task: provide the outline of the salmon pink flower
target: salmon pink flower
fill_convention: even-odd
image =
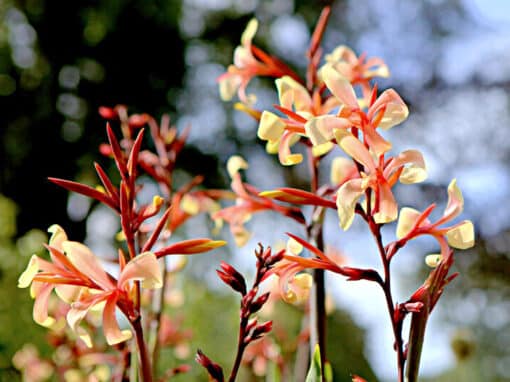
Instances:
[[[326,62],[325,66],[329,66],[332,67],[342,75],[348,79],[353,85],[357,84],[361,86],[363,93],[365,99],[369,99],[371,91],[370,80],[376,77],[388,78],[390,75],[389,69],[382,59],[377,57],[372,57],[367,59],[365,53],[357,57],[353,50],[344,45],[336,47],[330,54],[325,55]]]
[[[254,94],[246,95],[246,87],[253,77],[258,76],[267,76],[277,78],[287,74],[297,77],[286,65],[279,60],[270,56],[252,44],[252,41],[258,29],[258,21],[255,19],[251,19],[241,37],[241,45],[236,48],[234,52],[234,64],[229,66],[226,73],[222,74],[218,79],[219,84],[220,96],[224,101],[230,101],[237,92],[240,100],[244,103],[250,105],[256,102],[256,97]]]
[[[134,315],[134,308],[132,300],[133,285],[131,281],[141,281],[144,288],[153,289],[162,287],[161,274],[156,256],[152,253],[147,252],[137,256],[127,263],[120,259],[121,271],[117,280],[104,271],[98,258],[83,244],[67,240],[67,236],[61,227],[54,225],[49,230],[52,234],[48,247],[52,262],[44,260],[35,255],[31,259],[27,268],[19,278],[18,286],[22,288],[31,286],[32,295],[35,299],[33,314],[35,321],[44,326],[51,325],[54,321],[48,314],[48,302],[51,291],[55,289],[60,298],[72,306],[66,316],[69,326],[90,346],[90,336],[78,325],[90,309],[95,307],[103,309],[103,330],[108,344],[112,345],[131,338],[131,331],[121,331],[116,320],[115,312],[117,305],[126,316]]]
[[[374,191],[375,201],[372,211],[376,223],[386,223],[395,220],[398,214],[398,207],[392,192],[391,188],[399,179],[401,183],[408,184],[422,182],[427,176],[426,169],[422,154],[415,150],[407,150],[397,156],[385,161],[382,155],[377,163],[367,148],[355,137],[349,133],[337,134],[337,139],[342,149],[358,163],[364,167],[359,175],[344,182],[338,190],[336,199],[341,228],[346,230],[351,226],[354,217],[356,205],[358,201],[369,188]]]
[[[253,213],[267,210],[271,210],[292,218],[301,223],[304,223],[303,215],[299,209],[291,207],[285,207],[277,204],[270,199],[260,196],[260,191],[254,187],[242,181],[240,170],[248,168],[248,164],[244,159],[239,156],[233,156],[228,160],[227,169],[230,176],[232,178],[231,187],[237,197],[235,205],[223,209],[213,214],[213,219],[221,219],[228,222],[235,241],[238,246],[242,246],[247,243],[250,237],[250,233],[245,229],[244,224],[251,219]]]
[[[440,227],[450,222],[460,215],[463,209],[464,200],[460,189],[458,187],[455,179],[450,182],[448,189],[448,201],[442,217],[433,224],[428,218],[435,207],[434,203],[421,213],[414,209],[406,207],[401,210],[396,233],[401,242],[406,242],[419,236],[425,234],[432,235],[439,242],[441,249],[441,256],[443,259],[449,250],[448,245],[455,248],[462,249],[466,249],[474,246],[474,227],[472,221],[466,220],[447,227]]]
[[[278,153],[280,162],[284,165],[292,165],[300,163],[303,159],[301,154],[291,154],[290,147],[307,133],[305,127],[308,120],[314,117],[321,118],[336,125],[330,128],[341,127],[347,128],[349,124],[327,114],[340,105],[337,99],[331,97],[323,102],[318,92],[314,92],[312,96],[299,82],[288,76],[274,80],[278,91],[279,105],[275,107],[288,118],[282,118],[272,112],[264,111],[261,116],[258,131],[258,138],[267,141],[266,151],[270,153]],[[333,148],[333,144],[325,141],[323,146],[314,147],[314,155],[318,156],[323,155]]]
[[[331,141],[335,136],[335,129],[355,128],[362,131],[365,141],[373,152],[378,156],[386,152],[391,148],[391,144],[387,141],[375,130],[379,127],[385,131],[405,120],[408,115],[408,109],[404,102],[394,89],[385,90],[380,96],[376,98],[377,90],[373,88],[367,112],[363,111],[356,96],[354,89],[348,79],[331,67],[327,66],[323,70],[323,79],[327,87],[338,102],[342,105],[336,116],[327,116],[310,119],[305,126],[307,135],[315,146]]]

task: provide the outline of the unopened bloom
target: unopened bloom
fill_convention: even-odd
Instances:
[[[423,181],[427,175],[424,161],[420,152],[415,150],[407,150],[397,156],[385,161],[383,156],[379,157],[379,161],[375,161],[369,150],[355,137],[349,133],[337,134],[337,139],[342,149],[358,163],[363,166],[363,170],[358,177],[352,177],[341,185],[337,193],[337,204],[340,226],[345,230],[349,229],[354,217],[356,204],[366,190],[371,189],[375,196],[375,204],[371,207],[376,223],[385,223],[395,220],[398,215],[398,207],[391,188],[398,180],[406,185]],[[343,171],[350,174],[347,170]]]
[[[31,259],[27,268],[19,278],[18,285],[21,289],[31,285],[32,295],[35,299],[33,314],[35,322],[47,326],[51,325],[54,321],[48,314],[48,301],[51,293],[54,288],[60,298],[72,306],[66,316],[69,326],[90,346],[90,337],[78,325],[90,309],[104,302],[103,313],[103,330],[108,344],[112,345],[131,338],[131,331],[121,331],[116,320],[115,313],[117,305],[126,316],[132,314],[134,309],[131,297],[132,291],[132,281],[141,281],[144,288],[158,288],[162,286],[161,274],[156,256],[148,251],[136,257],[126,264],[121,261],[121,271],[117,280],[104,271],[98,258],[84,245],[77,242],[69,241],[66,234],[60,226],[54,225],[48,230],[53,234],[50,239],[48,247],[51,257],[51,262],[42,259],[35,255]]]
[[[465,220],[444,228],[444,224],[448,223],[455,219],[463,210],[464,200],[460,189],[458,187],[455,179],[450,182],[448,189],[448,201],[444,212],[441,218],[433,224],[428,218],[435,206],[434,204],[421,213],[414,209],[406,207],[401,210],[397,227],[397,236],[400,240],[407,241],[424,234],[432,235],[439,242],[441,249],[441,256],[444,257],[448,252],[448,245],[455,248],[462,249],[466,249],[474,246],[474,227],[471,221]]]

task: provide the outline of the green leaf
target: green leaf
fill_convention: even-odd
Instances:
[[[333,370],[330,362],[326,362],[324,368],[324,373],[326,382],[333,382]]]
[[[322,378],[322,372],[320,352],[319,345],[316,345],[312,360],[311,361],[310,369],[309,370],[306,378],[306,382],[321,382]]]

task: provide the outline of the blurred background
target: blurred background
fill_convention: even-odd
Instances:
[[[28,342],[34,343],[43,354],[49,355],[44,331],[31,320],[32,303],[26,290],[16,290],[16,280],[33,253],[40,251],[47,227],[58,222],[74,240],[84,240],[93,248],[109,248],[119,225],[100,207],[47,182],[48,175],[94,184],[93,161],[105,161],[96,150],[105,139],[104,122],[97,113],[98,107],[126,104],[131,112],[147,112],[158,119],[166,112],[180,129],[191,123],[192,133],[179,164],[181,179],[204,173],[206,187],[229,188],[229,180],[223,167],[231,154],[242,154],[251,165],[245,176],[262,190],[277,186],[307,184],[305,166],[283,169],[256,138],[256,122],[219,99],[216,78],[225,71],[247,21],[255,15],[261,24],[254,43],[285,60],[301,74],[306,67],[305,53],[311,31],[324,4],[318,1],[270,0],[126,0],[66,2],[1,0],[0,13],[0,380],[10,381],[20,377],[11,362],[13,354]],[[434,314],[426,338],[422,366],[424,381],[510,381],[510,164],[510,3],[504,0],[430,0],[415,2],[399,0],[337,0],[322,44],[326,53],[341,44],[387,61],[392,77],[378,82],[381,88],[394,87],[410,107],[410,119],[387,134],[397,150],[413,148],[423,151],[429,170],[429,179],[420,186],[397,188],[399,204],[422,208],[437,200],[439,214],[446,201],[446,186],[455,176],[466,200],[464,216],[474,221],[478,236],[476,248],[458,253],[455,269],[462,275],[448,288]],[[392,381],[395,363],[387,321],[378,314],[380,293],[369,285],[347,283],[331,277],[328,285],[336,311],[330,318],[336,381],[349,380],[349,372],[357,372],[372,381]],[[213,272],[226,257],[248,271],[253,265],[253,250],[258,242],[273,244],[285,239],[283,233],[295,228],[271,215],[273,225],[268,225],[268,216],[257,216],[249,227],[256,233],[244,249],[229,246],[225,252],[195,258],[185,272],[184,291],[188,291],[182,311],[194,318],[184,322],[197,334],[191,342],[191,354],[199,346],[214,353],[220,338],[233,344],[234,338],[221,336],[225,329],[196,319],[229,312],[232,328],[236,321],[236,301],[225,294]],[[396,294],[402,302],[425,278],[424,254],[436,251],[434,243],[417,241],[396,259]],[[352,231],[343,234],[332,220],[326,231],[326,241],[341,249],[353,265],[378,266],[376,257],[366,247],[366,232],[362,224],[354,224]],[[254,80],[248,89],[258,95],[257,109],[270,108],[277,98],[271,80]],[[207,223],[199,220],[181,233],[184,238],[208,235]],[[218,299],[204,308],[202,298]],[[344,334],[356,332],[355,339],[345,339]],[[390,239],[395,227],[389,226],[386,233]],[[205,376],[197,369],[195,379]]]

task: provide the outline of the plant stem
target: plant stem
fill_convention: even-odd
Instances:
[[[395,349],[397,353],[398,378],[398,382],[404,382],[404,369],[405,359],[403,350],[402,329],[402,322],[395,322],[395,312],[394,303],[391,290],[391,283],[390,260],[383,245],[380,230],[380,226],[374,221],[372,217],[369,217],[369,226],[376,241],[381,259],[384,269],[384,281],[380,283],[381,288],[383,289],[392,326],[395,343]]]
[[[150,352],[152,361],[153,375],[156,376],[158,367],[160,348],[159,335],[165,302],[165,291],[167,284],[167,278],[166,257],[162,257],[163,267],[163,277],[162,275],[163,284],[162,288],[155,291],[153,303],[153,319],[151,320],[149,337],[150,339]]]
[[[135,332],[136,341],[139,355],[140,370],[142,382],[151,382],[153,381],[151,364],[146,344],[144,340],[142,324],[139,316],[130,322]]]
[[[236,357],[231,372],[228,382],[234,382],[237,376],[238,371],[241,363],[243,354],[246,347],[244,341],[246,334],[246,327],[248,322],[248,318],[242,317],[240,324],[238,340],[238,345]]]

